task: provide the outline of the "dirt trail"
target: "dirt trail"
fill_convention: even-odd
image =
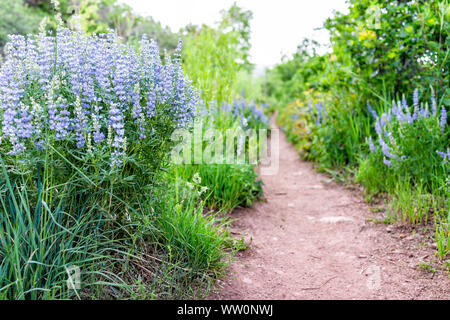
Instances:
[[[423,271],[418,266],[420,261],[435,260],[434,250],[430,246],[430,241],[418,231],[414,234],[402,227],[370,222],[370,218],[380,218],[380,214],[371,213],[359,192],[350,190],[330,180],[327,176],[315,172],[311,164],[300,160],[299,155],[280,133],[280,166],[278,174],[273,176],[263,176],[265,201],[255,204],[252,208],[236,210],[231,217],[238,220],[232,224],[232,233],[238,237],[244,234],[253,240],[249,249],[238,254],[231,266],[227,277],[221,280],[208,299],[450,299],[450,280],[448,275],[439,270],[434,273]]]

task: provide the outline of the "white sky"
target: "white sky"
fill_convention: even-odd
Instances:
[[[323,44],[329,44],[329,36],[326,30],[315,31],[314,28],[320,28],[325,20],[332,15],[334,10],[347,13],[347,5],[345,0],[236,0],[237,5],[253,12],[253,19],[251,23],[251,42],[252,46],[251,53],[251,61],[260,66],[269,66],[278,63],[284,54],[288,55],[294,53],[298,44],[306,37],[312,38]],[[143,16],[151,16],[156,20],[176,31],[190,23],[212,25],[220,19],[220,10],[229,8],[235,0],[120,0],[128,4],[139,14]]]

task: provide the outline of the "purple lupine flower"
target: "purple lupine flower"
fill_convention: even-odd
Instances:
[[[31,97],[31,109],[30,113],[32,117],[33,127],[33,134],[37,144],[41,146],[41,137],[43,126],[45,121],[45,117],[42,106],[38,103]]]
[[[326,105],[324,104],[322,104],[322,109],[323,115],[325,119],[328,118],[328,114],[326,109]]]
[[[198,105],[202,103],[200,100],[200,96],[196,88],[192,85],[192,81],[188,80],[186,83],[187,85],[186,96],[189,100],[188,101],[186,113],[187,113],[189,119],[192,120],[194,119],[198,106]]]
[[[438,151],[437,149],[436,153],[443,159],[443,164],[447,164],[450,160],[450,148],[448,148],[446,153],[444,152]]]
[[[316,105],[316,109],[318,114],[318,117],[316,121],[316,125],[321,125],[326,117],[325,105],[324,107],[319,101]]]
[[[414,117],[415,116],[411,115],[411,112],[406,100],[405,96],[403,94],[401,104],[401,109],[404,113],[404,120],[408,122],[409,123],[413,123],[414,119]]]
[[[142,107],[140,103],[140,88],[139,83],[136,83],[134,90],[134,103],[132,113],[133,118],[138,126],[139,134],[139,139],[142,139],[141,140],[146,138],[145,129],[145,123],[146,121],[144,113]]]
[[[391,112],[389,112],[385,113],[385,114],[387,121],[387,122],[391,122],[392,121],[392,117]]]
[[[249,121],[253,118],[264,123],[267,123],[267,118],[264,114],[262,110],[258,108],[254,102],[249,104],[244,100],[234,101],[232,108],[229,104],[225,104],[221,107],[223,111],[231,113],[234,118],[238,118],[242,126],[245,127],[247,126]],[[192,99],[196,101],[196,98]],[[248,117],[245,117],[247,113]],[[193,94],[198,95],[194,92]],[[296,114],[292,116],[297,116]]]
[[[414,111],[412,117],[413,121],[416,120],[418,120],[420,112],[419,97],[419,92],[417,88],[416,88],[413,93],[413,103]]]
[[[185,99],[185,86],[184,75],[182,69],[183,68],[179,68],[176,78],[175,100],[174,107],[174,114],[177,119],[178,122],[183,123],[186,119],[182,118],[185,113],[186,104]]]
[[[133,93],[133,103],[132,116],[135,120],[140,118],[142,114],[143,111],[141,106],[140,103],[140,87],[138,83],[137,83],[134,88]]]
[[[109,124],[114,130],[116,134],[120,136],[124,136],[124,129],[123,116],[122,112],[116,104],[112,104],[109,111]]]
[[[387,118],[385,114],[382,114],[380,118],[379,119],[380,124],[381,128],[384,128],[386,126],[387,122],[386,123]]]
[[[369,112],[375,120],[376,119],[378,118],[378,116],[377,112],[373,109],[372,108],[370,103],[368,101],[367,103],[367,107]]]
[[[108,98],[105,102],[108,103],[111,101],[109,99],[113,90],[111,87],[110,77],[112,72],[114,61],[113,53],[111,49],[113,40],[110,35],[108,37],[101,35],[97,41],[91,56],[89,58],[89,63],[93,65],[94,71],[94,78],[98,84],[100,88],[105,94],[105,98]],[[98,97],[100,100],[104,97]]]
[[[91,114],[92,125],[94,130],[93,137],[94,142],[97,144],[101,143],[105,138],[104,132],[103,134],[101,131],[101,126],[99,122],[99,118],[97,114],[98,112],[93,111]]]
[[[398,111],[395,101],[393,101],[392,104],[391,111],[392,115],[398,119]]]
[[[222,109],[224,113],[231,113],[231,105],[228,103],[226,103],[222,105]]]
[[[43,90],[47,90],[54,72],[54,65],[55,53],[55,45],[54,40],[50,37],[46,36],[45,34],[41,33],[38,40],[37,57],[37,63],[39,67],[39,83],[42,87]]]
[[[267,117],[266,117],[261,109],[257,108],[255,103],[253,102],[251,105],[251,109],[252,113],[255,117],[258,120],[264,123],[267,123]],[[298,119],[300,117],[296,114],[295,113],[295,118],[294,120]]]
[[[371,152],[374,153],[376,150],[375,146],[371,137],[370,136],[368,141],[369,143],[369,147]]]
[[[316,105],[316,108],[318,112],[319,121],[321,124],[324,118],[324,115],[322,109],[322,105],[319,101]]]
[[[30,107],[22,103],[20,103],[19,110],[19,118],[15,119],[17,131],[17,136],[20,138],[29,138],[31,137],[34,130],[32,122],[32,116],[30,113]]]
[[[437,113],[437,105],[433,89],[432,91],[430,101],[431,105],[432,113],[433,118]]]
[[[55,101],[55,91],[58,87],[57,77],[54,77],[49,86],[49,88],[47,94],[47,110],[49,117],[48,121],[49,125],[50,130],[54,130],[56,129],[57,117],[57,112],[58,110]]]
[[[376,133],[380,136],[382,135],[382,126],[381,126],[379,118],[377,118],[377,120],[375,122],[375,129]]]
[[[123,151],[125,147],[125,139],[124,120],[122,112],[116,104],[112,104],[109,111],[109,126],[114,130],[114,136],[113,140],[112,145],[114,149],[112,156],[111,163],[112,167],[118,167],[122,164],[122,160],[124,155]]]
[[[436,151],[437,154],[443,159],[445,159],[447,157],[447,153],[439,151]]]
[[[444,132],[447,122],[447,113],[445,107],[442,107],[441,111],[440,124],[441,131]]]
[[[125,104],[127,101],[127,85],[129,73],[127,66],[127,60],[122,51],[125,50],[123,47],[119,47],[116,53],[116,66],[115,70],[113,74],[113,84],[114,92],[121,104]]]
[[[390,160],[388,160],[385,158],[383,158],[383,162],[386,166],[391,167],[392,164]]]
[[[237,101],[233,103],[233,112],[232,112],[234,117],[240,116],[238,115],[241,113],[240,110],[240,105]]]
[[[407,119],[404,113],[403,107],[400,101],[398,101],[397,106],[395,109],[394,108],[392,109],[397,111],[396,112],[395,116],[396,114],[397,119],[399,122],[403,122]],[[395,102],[393,102],[393,106],[395,104]]]
[[[26,40],[26,54],[25,61],[24,61],[27,77],[28,77],[30,81],[38,81],[39,79],[39,75],[38,70],[39,66],[37,64],[37,51],[36,40],[34,39],[29,35],[27,39]]]
[[[159,85],[160,90],[158,95],[160,100],[162,104],[169,103],[170,103],[172,92],[173,83],[172,79],[172,75],[170,71],[170,67],[169,65],[170,63],[168,59],[166,59],[166,63],[162,68],[162,79],[160,87]]]
[[[407,103],[405,96],[403,94],[401,103],[402,109],[403,110],[407,113],[409,113],[410,112]]]
[[[156,111],[157,91],[158,91],[157,88],[153,87],[151,87],[149,92],[148,94],[147,107],[146,116],[149,118],[151,118],[155,116]]]
[[[414,116],[410,114],[406,114],[406,118],[407,122],[411,124],[412,123],[414,122]]]
[[[58,111],[58,113],[56,116],[55,126],[56,136],[57,139],[62,140],[66,138],[69,133],[72,129],[70,115],[71,115],[69,110],[68,109],[67,101],[63,98],[59,97],[56,103],[56,107]]]
[[[430,115],[428,108],[428,104],[426,103],[424,107],[425,108],[422,108],[420,112],[420,116],[423,118],[428,118]]]
[[[16,135],[15,119],[18,112],[15,108],[7,108],[3,113],[2,130],[5,136],[11,136],[12,134]]]
[[[390,152],[389,147],[381,137],[380,136],[378,141],[381,147],[381,149],[383,153],[386,157],[393,158],[398,158],[395,155]]]
[[[238,116],[239,116],[239,120],[242,127],[246,127],[248,123],[248,122],[243,113],[242,111]]]
[[[87,120],[82,107],[81,102],[81,97],[77,96],[74,109],[75,110],[75,114],[76,116],[74,125],[77,144],[77,148],[82,148],[85,146],[86,138],[85,138],[87,126]]]
[[[74,140],[79,148],[87,148],[90,155],[104,139],[107,127],[110,134],[107,144],[114,148],[112,163],[119,164],[126,152],[125,123],[134,122],[139,126],[139,138],[145,137],[149,130],[153,130],[152,126],[147,126],[147,121],[154,116],[157,108],[162,107],[167,116],[171,116],[174,126],[186,126],[193,118],[200,100],[197,92],[190,81],[185,79],[181,63],[181,41],[172,60],[167,55],[165,65],[161,63],[158,46],[154,40],[148,41],[144,36],[139,50],[121,43],[120,38],[114,33],[90,36],[58,26],[56,36],[47,36],[43,30],[37,38],[18,36],[11,36],[8,43],[5,47],[6,59],[0,67],[0,99],[1,139],[7,139],[11,144],[10,154],[17,154],[25,150],[26,143],[43,146],[44,138],[41,133],[45,132],[59,140]],[[44,92],[43,96],[32,96],[37,92]],[[139,90],[133,90],[139,85]]]
[[[395,144],[395,142],[392,132],[388,131],[387,131],[386,130],[384,135],[389,138],[389,142],[393,145]]]

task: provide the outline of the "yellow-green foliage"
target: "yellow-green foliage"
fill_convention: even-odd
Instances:
[[[196,87],[200,89],[202,98],[209,105],[213,100],[219,105],[225,102],[231,103],[232,93],[233,88],[240,65],[236,62],[239,56],[238,47],[239,41],[236,32],[225,32],[220,29],[217,30],[204,25],[199,31],[188,36],[185,42],[184,56],[185,70]]]
[[[298,99],[288,105],[284,108],[280,109],[277,119],[279,124],[286,134],[289,141],[293,142],[300,154],[305,158],[310,159],[309,155],[312,151],[314,136],[313,132],[315,129],[314,122],[308,109],[308,102],[312,105],[316,105],[316,103],[323,101],[324,96],[319,94],[316,90],[310,89],[301,94],[305,97],[302,99]],[[316,145],[317,149],[320,146]]]
[[[257,78],[250,72],[246,70],[241,70],[237,75],[234,91],[236,96],[245,96],[246,99],[250,101],[260,102],[264,99],[263,92],[263,81],[264,81],[262,77]]]

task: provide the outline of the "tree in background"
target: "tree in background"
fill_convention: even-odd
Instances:
[[[0,3],[0,49],[6,44],[8,34],[26,34],[36,32],[39,26],[39,23],[45,15],[45,13],[36,10],[28,5],[25,5],[17,0],[2,0]],[[23,19],[18,19],[18,17],[23,17]]]
[[[249,22],[252,17],[252,12],[244,10],[235,4],[230,9],[222,12],[222,19],[215,28],[204,25],[202,26],[188,25],[183,30],[183,34],[185,38],[185,48],[183,56],[187,73],[201,91],[203,100],[209,105],[212,101],[220,106],[224,103],[231,103],[238,73],[243,70],[251,70],[253,66],[249,61],[250,41],[250,26]]]
[[[62,20],[68,25],[72,27],[79,23],[84,31],[89,34],[97,33],[106,33],[110,29],[114,30],[126,41],[137,43],[144,33],[158,42],[161,49],[172,51],[176,48],[179,37],[179,34],[173,32],[167,27],[163,27],[160,22],[155,21],[152,17],[142,17],[135,13],[130,6],[120,3],[116,0],[59,0],[59,10]],[[45,17],[47,21],[47,29],[56,31],[55,9],[50,0],[2,0],[0,3],[0,49],[6,43],[8,34],[23,34],[34,33],[38,31],[40,21]]]
[[[250,47],[251,49],[250,38],[251,30],[250,26],[250,22],[253,18],[253,13],[249,10],[245,10],[239,7],[236,2],[227,10],[221,10],[222,18],[219,28],[225,31],[230,30],[238,34],[238,50],[241,54],[239,62],[246,70],[251,71],[253,68],[253,64],[251,64],[249,60],[250,56]]]
[[[327,20],[325,27],[330,31],[334,54],[336,58],[335,63],[342,66],[341,70],[347,67],[346,77],[334,77],[334,80],[343,83],[351,83],[354,77],[352,73],[357,75],[359,81],[376,91],[380,92],[385,88],[410,95],[416,87],[426,90],[433,86],[438,96],[442,97],[447,89],[447,99],[450,93],[448,88],[449,80],[449,57],[450,39],[448,35],[450,31],[450,6],[447,0],[384,1],[380,0],[351,0],[348,14],[338,14],[334,17]],[[445,104],[450,105],[450,100]]]
[[[272,97],[274,104],[286,105],[294,99],[300,98],[305,88],[312,88],[316,89],[325,87],[323,75],[325,70],[325,62],[330,55],[322,55],[317,54],[318,42],[310,39],[304,39],[302,43],[298,46],[296,51],[289,60],[285,55],[282,63],[276,66],[267,73],[266,82],[266,92],[268,96]]]
[[[414,1],[351,0],[348,14],[338,13],[326,21],[325,28],[330,31],[331,36],[332,52],[321,55],[314,54],[313,43],[304,42],[291,59],[284,61],[269,73],[267,86],[275,96],[285,104],[301,96],[304,91],[311,89],[347,96],[354,96],[356,100],[350,103],[353,108],[366,110],[367,100],[376,100],[378,95],[387,95],[404,94],[410,97],[416,87],[422,93],[426,93],[430,99],[432,85],[436,95],[446,106],[450,106],[449,71],[450,25],[450,7],[448,0]],[[307,48],[306,52],[302,47]]]

